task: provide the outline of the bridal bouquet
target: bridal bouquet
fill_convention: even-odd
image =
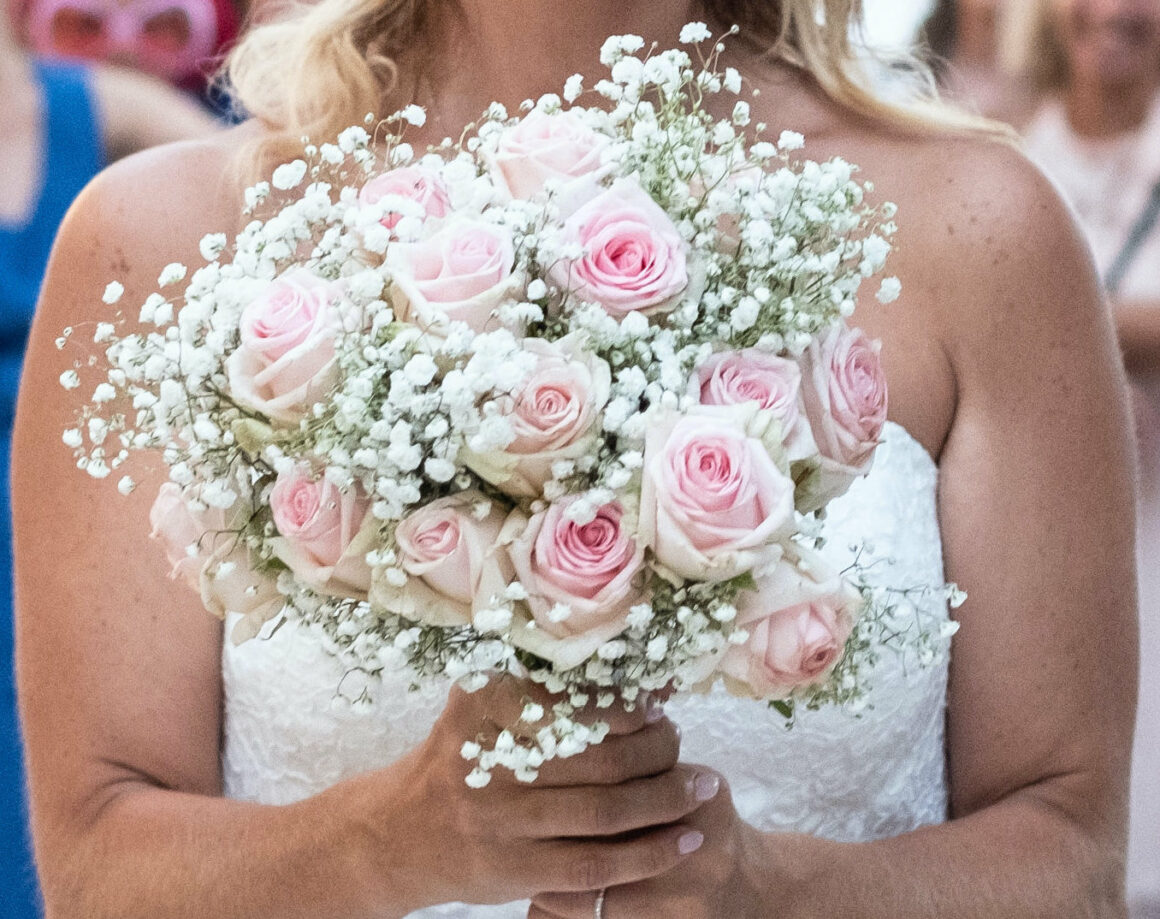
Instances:
[[[407,664],[416,680],[441,676],[475,688],[497,672],[522,675],[561,695],[551,713],[535,704],[489,744],[466,743],[470,784],[484,784],[497,764],[530,781],[546,758],[573,753],[601,739],[601,730],[573,720],[578,706],[626,703],[660,687],[703,688],[715,683],[780,706],[856,700],[869,650],[864,591],[815,552],[819,515],[870,465],[886,416],[886,390],[876,344],[846,324],[863,280],[880,272],[891,246],[893,206],[869,207],[850,163],[801,159],[802,136],[788,131],[769,141],[742,98],[738,72],[718,66],[718,52],[646,51],[640,38],[610,37],[601,55],[611,75],[594,86],[598,104],[581,107],[582,77],[511,117],[497,104],[459,140],[419,153],[403,137],[425,114],[412,106],[372,129],[350,127],[332,143],[313,145],[246,193],[250,222],[230,246],[224,233],[203,238],[201,268],[169,265],[137,313],[95,327],[110,368],[64,439],[89,475],[104,479],[134,451],[160,451],[170,473],[153,506],[155,532],[168,546],[173,572],[198,590],[207,609],[236,619],[233,640],[252,639],[271,618],[319,627],[335,651],[369,675]],[[693,23],[680,38],[699,50],[709,31]],[[877,291],[883,303],[898,297],[899,282],[887,277]],[[80,385],[75,368],[61,376],[66,388]],[[104,302],[117,303],[122,288],[113,282]]]

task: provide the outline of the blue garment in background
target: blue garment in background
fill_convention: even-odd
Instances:
[[[40,286],[56,230],[73,199],[103,165],[104,157],[100,128],[85,68],[74,65],[38,62],[34,69],[42,91],[41,187],[27,222],[17,226],[0,221],[0,919],[32,919],[41,915],[37,885],[27,837],[25,788],[13,674],[11,513],[9,475],[12,424],[23,353]]]

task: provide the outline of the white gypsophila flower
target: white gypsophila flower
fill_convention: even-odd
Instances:
[[[711,38],[712,34],[705,23],[701,22],[690,22],[683,26],[679,34],[679,42],[682,44],[696,44]]]
[[[123,476],[118,483],[118,490],[120,494],[127,496],[135,490],[136,484],[134,480],[129,476]]]
[[[803,135],[798,132],[789,130],[783,130],[779,136],[777,144],[778,148],[786,152],[798,150],[803,148],[805,144],[805,139]]]
[[[187,269],[185,265],[180,263],[175,262],[168,264],[163,268],[158,277],[157,282],[160,287],[164,287],[172,285],[184,280],[187,274]]]
[[[60,385],[66,390],[70,390],[78,388],[80,384],[80,377],[76,370],[71,369],[62,373],[59,378]]]
[[[279,165],[273,172],[271,179],[272,187],[282,190],[288,190],[297,187],[305,177],[308,167],[305,161],[297,159],[291,162]]]
[[[102,382],[96,387],[92,396],[91,401],[98,404],[111,401],[116,398],[116,390],[110,383]]]
[[[888,304],[897,300],[901,293],[902,287],[901,283],[897,277],[889,277],[882,280],[878,291],[876,297],[881,304]]]
[[[80,430],[75,428],[65,429],[62,435],[62,440],[65,445],[74,449],[81,447],[83,443],[83,436]]]
[[[199,250],[201,255],[207,262],[211,262],[217,259],[225,249],[227,244],[227,236],[223,233],[211,233],[203,236],[199,243]]]
[[[580,74],[574,74],[566,80],[563,92],[563,97],[567,102],[572,103],[581,95],[583,87],[583,76]]]
[[[106,287],[101,299],[105,304],[112,305],[119,301],[124,292],[124,288],[122,284],[116,281],[111,281]]]
[[[426,123],[427,117],[425,110],[421,106],[414,104],[410,104],[400,111],[400,117],[409,124],[416,127],[421,127]]]

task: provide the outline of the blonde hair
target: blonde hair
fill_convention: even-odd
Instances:
[[[407,49],[421,45],[437,26],[432,0],[319,0],[290,7],[276,20],[255,26],[236,46],[226,64],[226,78],[239,105],[274,131],[261,143],[265,154],[290,153],[303,136],[323,140],[383,107],[399,89],[398,57]],[[738,24],[746,41],[808,72],[829,98],[853,111],[905,130],[928,132],[937,129],[982,131],[1002,136],[1004,128],[938,103],[928,71],[910,57],[902,68],[930,90],[907,104],[887,101],[872,90],[853,37],[862,20],[862,0],[702,0],[707,16],[718,24]]]

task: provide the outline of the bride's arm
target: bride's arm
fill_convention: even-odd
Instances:
[[[614,717],[617,735],[586,755],[548,765],[531,789],[499,776],[483,792],[466,789],[460,746],[492,718],[514,722],[521,707],[516,690],[499,686],[469,697],[457,692],[426,743],[392,767],[342,783],[316,798],[281,808],[223,800],[218,757],[221,727],[220,626],[183,585],[167,580],[161,551],[149,541],[148,510],[161,473],[145,464],[129,470],[142,484],[124,499],[113,481],[95,482],[79,472],[61,438],[77,406],[90,397],[101,371],[82,368],[83,387],[66,394],[57,382],[61,372],[93,350],[93,325],[115,311],[99,302],[106,281],[117,278],[126,286],[120,308],[133,317],[168,260],[197,261],[197,241],[204,232],[229,228],[236,218],[236,196],[221,179],[232,141],[219,139],[122,161],[86,191],[66,222],[52,261],[27,359],[14,457],[20,691],[27,746],[36,851],[50,919],[202,919],[397,916],[429,903],[462,898],[501,901],[531,894],[546,875],[575,890],[666,872],[681,860],[681,817],[696,806],[695,770],[676,764],[677,740],[672,724],[638,713]],[[612,845],[577,839],[663,825]],[[72,343],[59,352],[53,340],[73,325]],[[619,788],[597,795],[598,784],[623,781]]]
[[[788,916],[1037,918],[1122,917],[1128,774],[1137,677],[1132,448],[1115,337],[1084,247],[1068,215],[1038,178],[1008,156],[984,156],[973,172],[979,190],[967,193],[964,214],[955,220],[957,246],[943,251],[944,285],[932,286],[958,391],[955,419],[940,459],[940,516],[948,577],[969,592],[952,652],[948,720],[951,823],[862,847],[801,840],[784,850],[765,840],[800,879]]]
[[[952,821],[872,843],[842,844],[797,835],[763,834],[741,823],[724,793],[696,814],[706,845],[677,872],[606,895],[605,918],[831,919],[1113,919],[1124,915],[1123,881],[1128,764],[1135,705],[1136,647],[1131,460],[1123,387],[1111,324],[1072,221],[1043,181],[1010,152],[968,143],[960,164],[912,176],[915,187],[934,190],[938,204],[900,201],[901,251],[893,267],[905,278],[906,300],[885,309],[933,311],[934,334],[942,341],[958,392],[953,424],[940,459],[940,515],[948,577],[969,592],[953,647],[948,726]],[[540,899],[534,918],[591,916],[591,898],[552,895]]]

